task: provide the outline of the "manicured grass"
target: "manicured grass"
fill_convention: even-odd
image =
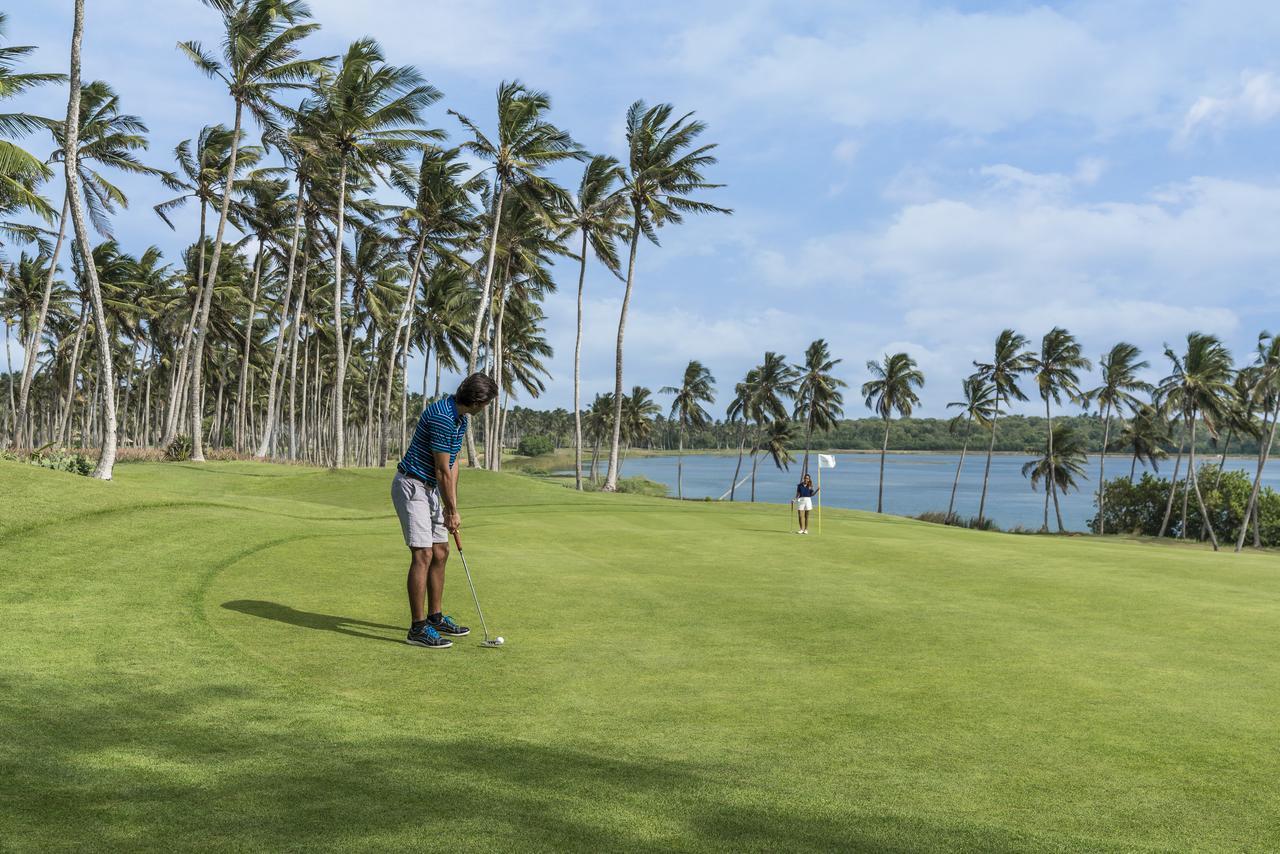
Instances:
[[[464,543],[491,627],[508,638],[504,650],[479,649],[475,636],[442,653],[405,646],[404,553],[383,470],[339,472],[240,463],[124,465],[112,484],[0,462],[0,849],[675,850],[1274,850],[1280,843],[1280,616],[1280,561],[1273,555],[1215,555],[1195,547],[986,534],[855,512],[827,512],[822,537],[791,535],[787,509],[577,493],[533,478],[465,472]],[[479,629],[455,556],[445,608]]]

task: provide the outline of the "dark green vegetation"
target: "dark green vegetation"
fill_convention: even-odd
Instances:
[[[1144,473],[1140,479],[1132,483],[1123,477],[1108,482],[1104,498],[1106,530],[1153,536],[1160,534],[1170,495],[1170,481]],[[1233,541],[1239,532],[1252,487],[1252,479],[1243,471],[1219,471],[1215,465],[1206,464],[1200,468],[1199,475],[1209,520],[1219,539]],[[1196,540],[1206,538],[1203,515],[1184,478],[1173,485],[1173,509],[1164,536]],[[1280,547],[1280,495],[1268,487],[1260,490],[1257,503],[1258,519],[1258,541],[1265,547]],[[1255,543],[1252,525],[1245,542]],[[1179,510],[1186,506],[1185,524]],[[1090,528],[1096,531],[1096,518],[1090,521]]]
[[[499,652],[465,642],[445,653],[402,645],[404,552],[388,500],[388,473],[230,463],[121,465],[111,484],[13,463],[0,463],[0,820],[5,849],[411,850],[432,839],[457,850],[1270,850],[1280,821],[1275,697],[1280,696],[1280,581],[1275,556],[1113,539],[1000,536],[854,512],[827,512],[823,536],[795,537],[783,506],[683,503],[633,496],[583,494],[532,479],[468,470],[463,479],[465,542],[488,618],[509,643]],[[476,625],[455,565],[445,607]]]

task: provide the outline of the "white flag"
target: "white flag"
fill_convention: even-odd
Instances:
[[[836,461],[834,455],[818,454],[819,468],[836,468]]]

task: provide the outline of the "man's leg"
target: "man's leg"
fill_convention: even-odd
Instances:
[[[449,556],[449,547],[448,542],[434,544],[431,550],[424,549],[419,550],[429,555],[429,572],[425,574],[428,610],[427,615],[437,615],[442,613],[442,597],[444,585],[446,564]]]
[[[411,548],[411,562],[408,574],[407,587],[412,623],[419,623],[426,619],[425,602],[428,584],[429,571],[432,561],[433,550],[429,548]]]

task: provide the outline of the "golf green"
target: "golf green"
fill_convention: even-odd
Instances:
[[[1275,554],[1234,555],[1130,540],[995,535],[855,512],[826,512],[822,536],[797,537],[785,507],[584,494],[526,477],[465,471],[461,488],[464,544],[490,629],[508,640],[504,649],[484,649],[460,562],[451,560],[445,609],[477,631],[445,652],[404,645],[406,555],[389,499],[390,470],[333,471],[242,463],[119,465],[112,483],[0,462],[0,849],[499,850],[1273,850],[1280,846],[1280,562]]]

